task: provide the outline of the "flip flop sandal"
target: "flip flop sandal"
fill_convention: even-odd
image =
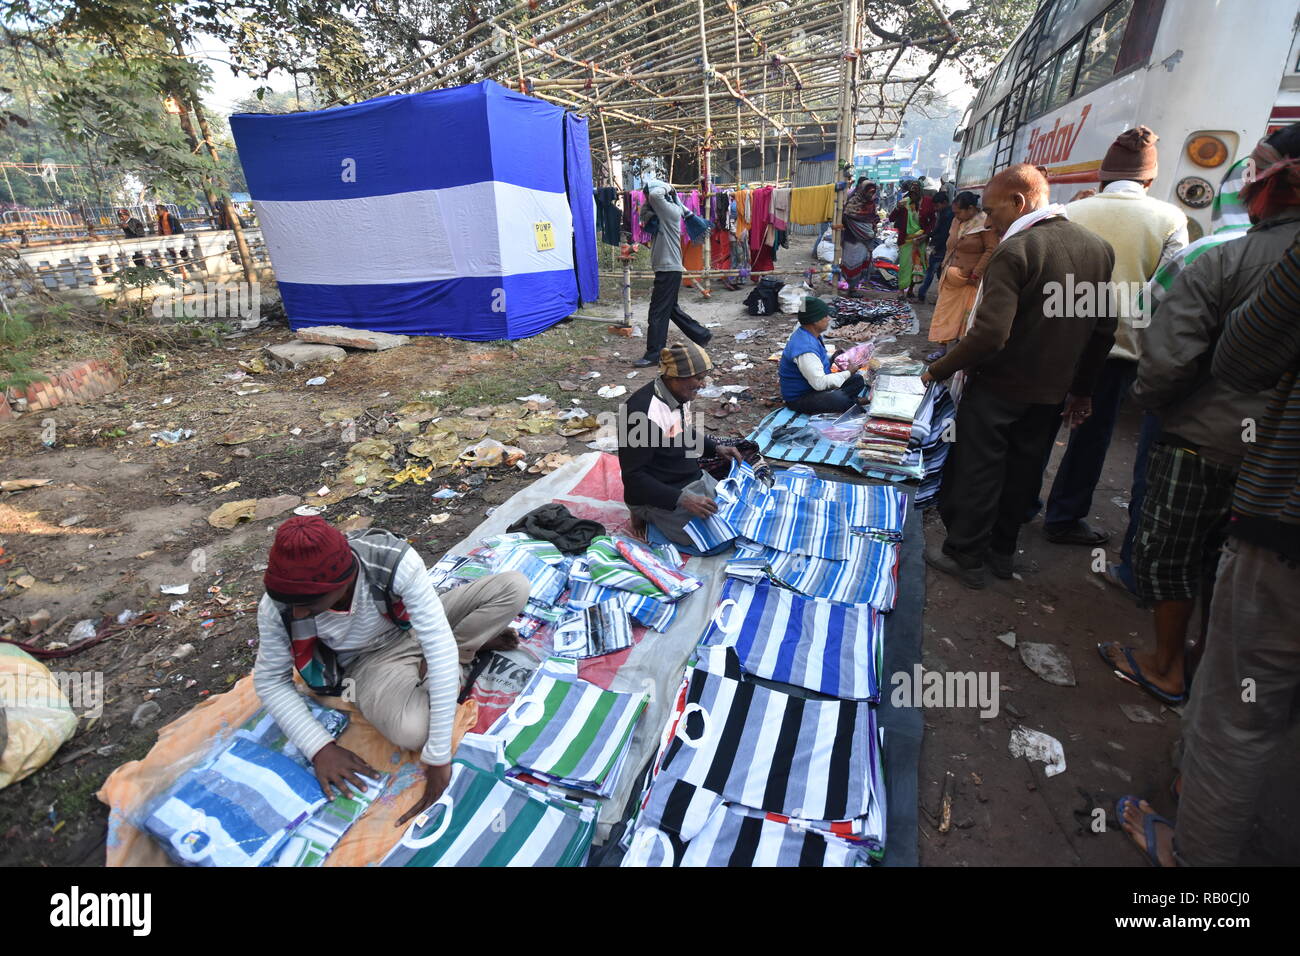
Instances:
[[[1104,642],[1097,645],[1098,654],[1116,677],[1137,687],[1167,706],[1179,706],[1187,702],[1188,696],[1186,691],[1179,695],[1170,694],[1155,686],[1143,674],[1133,656],[1132,649],[1121,645],[1117,642]],[[1108,653],[1109,648],[1119,646],[1128,665],[1132,670],[1130,674],[1118,669]]]
[[[1143,834],[1146,848],[1137,847],[1144,854],[1151,865],[1157,867],[1163,867],[1158,855],[1158,847],[1155,830],[1157,824],[1164,824],[1173,829],[1175,826],[1174,822],[1153,811],[1143,816]],[[1136,806],[1140,805],[1140,798],[1133,795],[1126,795],[1119,798],[1116,802],[1115,808],[1116,816],[1122,829],[1126,809],[1131,804]],[[1126,831],[1125,835],[1130,837],[1131,842],[1131,837]]]
[[[1069,544],[1087,546],[1096,546],[1106,543],[1111,534],[1093,529],[1085,522],[1081,522],[1079,527],[1064,532],[1054,533],[1044,530],[1045,535],[1050,542],[1056,544]]]

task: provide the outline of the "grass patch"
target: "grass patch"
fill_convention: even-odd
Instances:
[[[551,397],[558,400],[559,395],[554,386],[559,380],[579,375],[588,370],[589,363],[579,357],[606,344],[611,336],[601,324],[584,321],[575,322],[553,327],[533,337],[515,342],[487,343],[487,347],[496,346],[499,354],[493,364],[477,363],[470,374],[463,374],[443,388],[444,394],[429,400],[448,407],[467,407],[511,403],[524,392],[552,390]]]

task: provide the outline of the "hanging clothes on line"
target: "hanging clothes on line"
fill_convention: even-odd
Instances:
[[[623,211],[618,207],[619,191],[611,187],[601,187],[595,190],[595,203],[597,227],[601,237],[601,241],[608,245],[619,245],[621,240]]]
[[[776,228],[783,231],[787,228],[787,223],[790,217],[791,195],[792,191],[789,187],[774,189],[772,201],[772,214]]]
[[[820,186],[800,187],[791,191],[789,222],[796,225],[814,225],[832,221],[834,214],[835,188],[832,184]]]
[[[626,194],[628,207],[631,214],[630,231],[634,242],[641,244],[649,244],[652,238],[641,224],[640,213],[642,209],[646,204],[646,197],[644,191],[638,190],[633,190]]]
[[[751,252],[751,271],[758,272],[771,271],[773,267],[772,238],[768,233],[768,229],[772,224],[771,211],[772,187],[763,187],[753,191],[751,198],[751,218],[749,234],[749,244]]]

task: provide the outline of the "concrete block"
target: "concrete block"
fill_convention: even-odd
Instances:
[[[336,325],[332,326],[309,327],[299,329],[295,332],[302,341],[376,351],[381,351],[407,344],[410,337],[382,332],[354,329]]]
[[[287,365],[294,368],[316,362],[327,361],[342,362],[346,357],[346,352],[341,348],[333,345],[309,343],[303,341],[295,340],[287,343],[267,346],[266,352],[281,365]]]

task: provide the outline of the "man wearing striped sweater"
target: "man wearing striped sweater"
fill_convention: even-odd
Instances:
[[[1126,831],[1160,865],[1235,865],[1250,833],[1257,799],[1266,768],[1285,734],[1300,687],[1300,486],[1300,241],[1299,237],[1266,277],[1255,296],[1229,316],[1211,362],[1215,378],[1245,393],[1270,389],[1267,406],[1240,468],[1232,503],[1227,543],[1218,571],[1205,650],[1185,722],[1182,786],[1176,825],[1160,816],[1144,801],[1126,797],[1120,812]]]
[[[517,571],[491,575],[439,596],[431,585],[422,558],[400,537],[377,529],[346,536],[320,517],[293,517],[278,528],[263,582],[267,588],[258,608],[259,646],[254,672],[255,690],[277,724],[311,762],[324,792],[347,796],[349,786],[365,791],[360,775],[378,776],[358,755],[339,745],[312,715],[292,680],[295,669],[313,691],[350,700],[387,740],[402,748],[419,752],[427,774],[424,796],[398,822],[405,823],[436,801],[450,780],[453,724],[462,665],[481,651],[514,646],[505,628],[520,614],[529,595],[529,580]]]

